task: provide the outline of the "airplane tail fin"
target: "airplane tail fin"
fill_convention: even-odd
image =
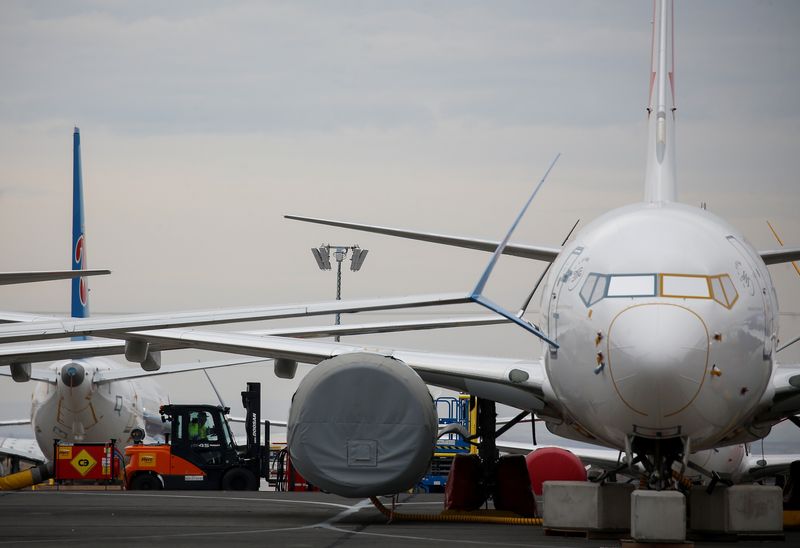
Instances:
[[[81,160],[80,147],[80,137],[79,128],[75,127],[73,137],[73,216],[72,239],[72,270],[85,270],[87,265],[84,218]],[[72,278],[71,307],[71,317],[82,318],[89,316],[88,297],[88,283],[86,277]]]
[[[648,114],[648,138],[647,161],[645,184],[645,202],[664,202],[677,200],[677,192],[675,162],[675,118],[674,41],[673,22],[674,8],[672,0],[654,0],[653,36],[652,43]]]

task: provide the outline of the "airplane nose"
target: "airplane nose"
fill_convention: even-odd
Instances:
[[[85,371],[82,365],[75,363],[70,363],[62,367],[61,372],[61,379],[64,384],[69,387],[74,388],[81,385],[85,376]]]
[[[709,339],[708,329],[700,316],[689,309],[678,305],[658,303],[633,306],[623,311],[611,322],[608,334],[608,367],[618,395],[629,408],[642,416],[642,423],[658,426],[659,419],[675,415],[690,405],[700,390],[708,369]]]

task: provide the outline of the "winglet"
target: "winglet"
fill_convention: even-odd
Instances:
[[[480,279],[470,295],[471,300],[504,317],[522,327],[555,348],[560,346],[549,338],[536,326],[520,318],[485,298],[482,293],[489,278],[499,258],[502,254],[512,235],[538,192],[543,185],[550,172],[560,157],[560,153],[558,153],[536,186],[504,238],[497,247]]]
[[[79,128],[75,127],[73,137],[73,216],[72,239],[72,270],[84,270],[86,266],[86,250],[84,228],[84,217],[80,144],[80,137]],[[89,316],[88,299],[88,281],[83,277],[72,279],[71,316],[77,318],[84,318]]]

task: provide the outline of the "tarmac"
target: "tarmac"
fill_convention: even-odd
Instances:
[[[458,523],[390,522],[367,500],[347,499],[322,493],[161,491],[157,492],[93,491],[56,491],[24,491],[0,493],[0,546],[151,546],[192,547],[230,545],[320,547],[418,547],[460,545],[466,546],[603,547],[620,546],[620,540],[546,535],[541,526]],[[442,507],[442,495],[417,494],[400,496],[398,512],[438,514]],[[800,531],[788,531],[784,540],[763,541],[747,540],[734,543],[740,548],[757,546],[762,548],[800,546]],[[729,546],[730,538],[725,542],[695,542],[696,546]]]

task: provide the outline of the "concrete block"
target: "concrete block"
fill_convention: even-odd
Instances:
[[[594,483],[577,481],[546,481],[543,485],[544,506],[543,517],[543,526],[548,528],[561,529],[578,529],[583,530],[600,528],[600,485]]]
[[[781,488],[776,486],[746,485],[735,485],[726,490],[726,514],[727,531],[733,533],[774,533],[783,531],[783,494]]]
[[[675,491],[661,491],[635,490],[631,495],[631,536],[635,541],[683,542],[686,537],[686,499],[682,493]]]
[[[728,486],[717,485],[711,494],[707,493],[707,486],[693,486],[689,495],[689,529],[693,531],[722,533],[727,531],[727,520],[726,503]]]
[[[541,511],[544,526],[557,529],[600,530],[630,530],[630,512],[631,496],[634,486],[626,484],[599,484],[587,482],[557,481],[544,482],[543,500]]]
[[[631,526],[631,495],[635,488],[632,484],[610,483],[600,486],[600,499],[601,503],[600,514],[600,528],[604,530],[630,530]]]

